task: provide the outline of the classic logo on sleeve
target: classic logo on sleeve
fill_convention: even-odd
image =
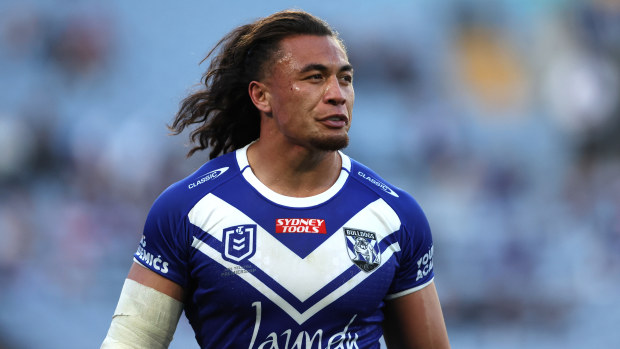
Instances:
[[[381,264],[381,253],[377,239],[376,233],[357,229],[343,228],[346,241],[347,252],[352,261],[362,270],[366,272],[370,272]]]
[[[199,177],[193,182],[188,185],[188,189],[192,189],[206,182],[219,177],[229,169],[229,167],[222,167],[224,168],[217,169],[209,172]]]
[[[387,185],[384,183],[360,171],[358,171],[358,175],[369,182],[378,187],[382,190],[391,195],[395,197],[399,197],[399,195]]]
[[[248,224],[244,225],[241,225],[229,227],[224,229],[223,232],[224,250],[222,256],[224,259],[232,262],[237,263],[249,258],[254,255],[256,248],[256,238],[257,226],[254,224]]]

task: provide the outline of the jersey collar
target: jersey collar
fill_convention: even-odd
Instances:
[[[327,190],[319,194],[308,197],[291,197],[280,194],[270,189],[257,178],[251,169],[247,157],[247,150],[251,143],[236,151],[236,159],[243,176],[250,185],[262,195],[274,203],[290,207],[309,207],[319,205],[330,199],[340,191],[348,178],[351,167],[351,161],[349,157],[342,152],[338,151],[342,161],[342,165],[340,175],[334,184]]]

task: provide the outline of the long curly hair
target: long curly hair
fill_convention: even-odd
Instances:
[[[306,12],[297,10],[285,10],[236,28],[221,39],[203,60],[203,62],[218,52],[211,60],[209,67],[202,77],[200,89],[183,99],[172,124],[167,127],[177,136],[186,128],[196,124],[190,135],[190,141],[194,145],[187,154],[188,158],[197,151],[210,148],[210,160],[220,155],[243,147],[258,138],[260,133],[260,114],[249,96],[248,87],[251,81],[261,81],[272,62],[281,40],[289,36],[300,35],[334,36],[340,43],[337,33],[324,21]]]

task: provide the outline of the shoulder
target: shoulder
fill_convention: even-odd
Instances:
[[[152,211],[158,212],[163,210],[167,212],[176,211],[182,213],[186,213],[202,198],[240,173],[238,165],[235,158],[234,152],[220,156],[206,163],[193,173],[186,177],[174,183],[164,190],[158,197],[153,204]]]
[[[386,180],[370,168],[351,158],[350,175],[351,179],[360,183],[368,189],[373,191],[384,201],[403,219],[410,218],[414,219],[421,218],[425,218],[424,214],[421,207],[415,198],[411,194],[400,188],[393,185]]]

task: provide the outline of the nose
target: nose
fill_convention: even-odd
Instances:
[[[331,76],[328,81],[325,88],[324,99],[326,103],[334,105],[340,105],[344,104],[347,100],[347,94],[345,90],[347,87],[341,85],[337,77],[335,76]]]

